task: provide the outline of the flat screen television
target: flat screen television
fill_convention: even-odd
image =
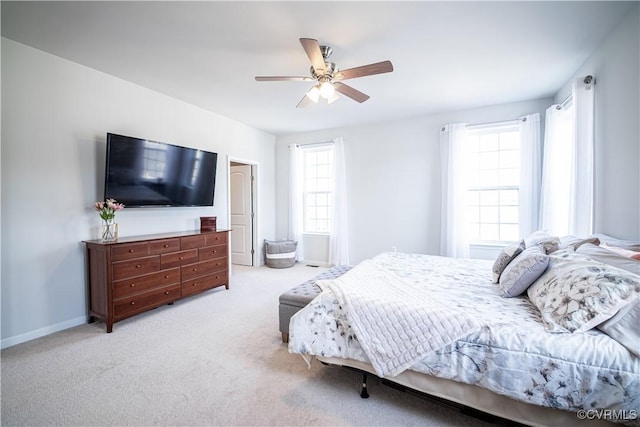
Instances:
[[[217,163],[217,153],[132,137],[108,133],[106,151],[105,186],[104,199],[114,199],[128,207],[209,206],[213,206]]]

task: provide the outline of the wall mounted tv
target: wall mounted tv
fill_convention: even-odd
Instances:
[[[213,206],[217,163],[217,153],[211,152],[132,137],[108,133],[107,137],[104,197],[114,199],[128,207],[209,206]]]

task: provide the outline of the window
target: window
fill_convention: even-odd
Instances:
[[[325,146],[316,146],[306,147],[302,149],[303,159],[303,174],[304,178],[303,189],[303,214],[304,220],[303,233],[313,233],[328,234],[330,229],[332,192],[333,186],[333,147],[329,145]]]
[[[472,244],[501,244],[519,240],[519,213],[520,151],[520,132],[517,124],[507,126],[497,126],[468,129],[467,144],[469,148],[469,163],[467,216],[469,223],[469,239]]]
[[[144,141],[144,150],[143,159],[144,163],[143,170],[143,179],[156,180],[164,177],[166,161],[166,151],[167,147],[163,144],[158,143],[151,141]]]

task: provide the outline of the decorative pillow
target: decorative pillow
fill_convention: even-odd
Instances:
[[[640,358],[640,297],[636,296],[632,303],[623,308],[613,317],[597,326],[597,328],[626,347],[631,352]]]
[[[524,240],[517,243],[512,244],[502,249],[495,261],[492,268],[493,278],[493,283],[498,283],[500,276],[508,264],[519,254],[525,249],[525,245]]]
[[[526,248],[537,246],[542,246],[545,252],[545,253],[549,254],[554,252],[559,249],[561,243],[559,238],[551,235],[545,230],[539,230],[531,234],[524,239]]]
[[[532,303],[539,309],[547,330],[551,332],[584,332],[611,318],[620,310],[635,300],[640,294],[640,276],[612,266],[595,261],[587,257],[566,249],[550,256],[548,269],[535,283],[528,288],[527,293]]]
[[[526,249],[508,264],[500,276],[499,281],[499,286],[502,292],[502,297],[515,297],[520,295],[527,290],[530,285],[542,275],[547,268],[549,261],[549,256],[545,254],[543,249],[537,245]]]
[[[600,262],[619,268],[623,269],[636,274],[640,274],[640,262],[627,258],[609,250],[609,247],[601,246],[596,246],[592,244],[584,244],[577,249],[575,253],[585,255],[594,260]]]

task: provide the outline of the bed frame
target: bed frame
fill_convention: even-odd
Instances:
[[[586,420],[578,418],[576,413],[524,403],[492,392],[486,389],[473,385],[440,378],[410,370],[406,370],[391,379],[382,378],[383,383],[405,391],[412,391],[442,400],[470,415],[487,421],[515,425],[521,424],[533,426],[568,426],[609,427],[622,425],[599,419]],[[315,356],[322,364],[343,367],[363,373],[363,386],[361,392],[361,397],[368,397],[366,382],[367,374],[377,376],[374,369],[370,364],[350,359],[330,357]]]

